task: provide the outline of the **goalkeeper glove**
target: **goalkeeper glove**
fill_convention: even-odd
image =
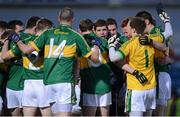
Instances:
[[[160,18],[164,23],[169,22],[170,22],[170,18],[167,13],[163,10],[163,6],[160,2],[156,7],[157,14],[158,14]]]
[[[114,47],[115,49],[116,43],[115,45],[116,39],[116,35],[112,36],[112,37],[108,39],[108,42],[109,48]]]
[[[131,74],[134,75],[137,79],[141,84],[142,84],[146,83],[148,80],[145,75],[137,70],[133,70],[135,71]]]
[[[148,36],[143,35],[139,37],[139,41],[141,45],[153,45],[153,40],[148,38]]]
[[[15,43],[16,43],[20,40],[20,36],[16,33],[11,34],[8,38],[10,40],[14,42]]]
[[[122,45],[120,41],[120,38],[116,38],[116,41],[114,42],[115,44],[115,49],[118,50],[121,46]]]

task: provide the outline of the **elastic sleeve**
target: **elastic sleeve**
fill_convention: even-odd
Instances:
[[[165,38],[165,40],[169,40],[167,39],[173,35],[173,32],[172,27],[170,22],[166,22],[165,25],[165,32],[164,30],[163,34]]]

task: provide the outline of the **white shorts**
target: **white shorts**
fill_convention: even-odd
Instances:
[[[152,88],[154,89],[146,90],[130,90],[128,89],[126,93],[125,108],[125,112],[137,111],[146,112],[146,110],[151,109],[155,109],[156,105],[156,88]]]
[[[59,104],[74,104],[75,102],[75,86],[71,83],[57,83],[59,84],[46,85],[46,91],[48,98],[48,99],[50,103],[57,102]]]
[[[75,94],[75,86],[71,83],[57,83],[59,84],[46,85],[46,92],[48,96],[48,100],[51,104],[51,109],[53,113],[64,112],[72,112],[72,108],[73,104],[75,104],[76,95]]]
[[[112,104],[112,99],[111,92],[108,93],[100,95],[91,94],[83,93],[83,106],[94,106],[99,107],[108,106]]]
[[[73,104],[61,104],[57,102],[53,103],[51,107],[52,113],[66,112],[72,112],[72,110]]]
[[[158,78],[159,82],[157,83],[159,83],[158,92],[159,90],[158,95],[158,99],[163,99],[167,100],[171,98],[171,79],[170,75],[166,72],[160,72]]]
[[[7,102],[7,106],[9,109],[14,108],[22,108],[22,96],[23,90],[17,91],[7,88],[6,89]]]
[[[22,100],[22,104],[23,106],[38,107],[46,107],[50,106],[50,105],[48,101],[47,96],[45,92],[45,87],[43,83],[43,80],[25,80],[24,85],[23,96]]]

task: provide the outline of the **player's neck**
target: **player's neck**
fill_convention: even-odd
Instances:
[[[30,34],[34,34],[35,33],[34,29],[25,29],[25,31],[23,32]]]
[[[45,31],[38,31],[37,30],[36,35],[39,36]]]
[[[152,32],[151,31],[154,27],[155,26],[151,24],[149,25],[148,26],[148,33]]]
[[[89,34],[93,32],[91,31],[87,30],[89,31],[81,32],[81,34]]]
[[[71,22],[63,21],[61,21],[60,24],[62,25],[66,25],[71,26],[73,24]]]

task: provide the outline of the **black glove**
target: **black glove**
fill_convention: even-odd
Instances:
[[[11,34],[8,38],[10,40],[14,42],[15,43],[17,43],[20,39],[20,38],[19,34],[15,33]]]
[[[100,46],[102,43],[101,39],[94,37],[96,38],[91,39],[91,44],[93,45]]]
[[[148,80],[145,75],[137,70],[134,70],[134,71],[132,75],[134,75],[138,80],[141,84],[143,84],[147,82]]]
[[[148,38],[148,36],[143,35],[139,37],[139,41],[141,45],[153,45],[153,40]]]
[[[159,3],[156,7],[157,14],[158,14],[160,18],[164,23],[169,22],[170,22],[170,18],[167,13],[163,10],[163,6],[162,3]]]
[[[3,47],[4,44],[1,40],[0,43],[0,47]]]

